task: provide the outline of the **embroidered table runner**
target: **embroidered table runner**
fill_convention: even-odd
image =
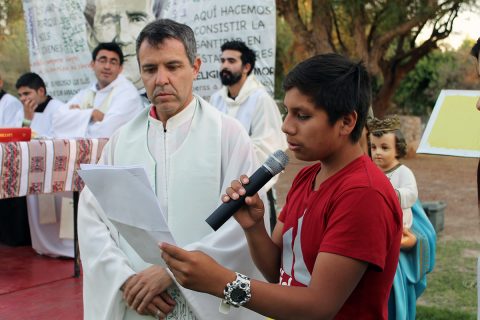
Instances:
[[[102,138],[98,139],[65,139],[43,140],[32,140],[28,142],[20,142],[0,143],[0,198],[6,198],[24,196],[30,194],[52,193],[66,191],[80,191],[83,187],[83,183],[76,171],[82,163],[97,163],[107,139]]]

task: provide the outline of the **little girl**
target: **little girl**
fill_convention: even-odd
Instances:
[[[414,205],[418,198],[418,191],[415,177],[412,171],[407,167],[398,161],[406,155],[406,143],[400,128],[400,124],[398,116],[381,120],[376,118],[369,121],[368,126],[370,132],[371,154],[373,160],[377,165],[386,175],[392,184],[398,196],[403,213],[403,234],[401,246],[402,249],[408,249],[414,246],[416,242],[415,236],[410,230],[413,223],[413,219],[411,207]]]
[[[370,146],[372,159],[389,179],[396,192],[403,211],[403,233],[399,261],[388,304],[388,320],[414,320],[416,316],[416,301],[426,288],[426,274],[433,270],[435,260],[436,236],[434,229],[427,217],[418,198],[418,191],[414,175],[410,169],[398,161],[406,155],[406,142],[400,130],[400,124],[398,116],[382,120],[374,118],[368,122],[368,129],[370,133]]]

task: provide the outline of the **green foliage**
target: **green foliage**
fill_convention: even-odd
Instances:
[[[417,309],[416,320],[475,320],[476,317],[475,313],[470,313],[452,310],[441,309],[439,308],[422,306],[418,306]]]
[[[476,268],[477,258],[480,254],[480,244],[475,242],[461,241],[445,241],[439,240],[437,243],[437,249],[435,269],[427,277],[427,287],[425,292],[420,298],[417,304],[429,308],[418,307],[419,313],[423,318],[417,317],[417,319],[469,319],[469,316],[476,314],[477,305],[476,296]],[[443,317],[448,314],[443,309],[451,311],[451,317]]]
[[[420,60],[412,71],[407,75],[398,88],[394,97],[394,101],[397,107],[396,113],[409,114],[421,116],[425,116],[430,114],[435,104],[436,100],[442,89],[473,89],[477,88],[478,77],[476,74],[475,59],[469,56],[469,52],[473,44],[472,40],[466,40],[464,44],[456,51],[446,50],[448,51],[434,51]]]
[[[10,35],[2,36],[0,43],[0,72],[1,76],[4,81],[4,89],[12,94],[16,94],[15,83],[18,77],[22,74],[29,71],[30,67],[29,64],[27,43],[25,29],[25,24],[23,14],[22,1],[9,1],[8,19],[8,23],[10,30]]]
[[[292,67],[294,62],[291,57],[291,49],[293,42],[293,35],[291,30],[283,18],[277,16],[276,20],[277,30],[276,56],[275,77],[275,99],[279,99],[283,100],[284,93],[282,88],[283,80],[285,75]]]

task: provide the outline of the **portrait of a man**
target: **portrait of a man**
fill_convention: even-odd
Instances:
[[[101,42],[116,42],[121,48],[124,55],[123,74],[132,81],[137,88],[143,88],[143,84],[140,78],[138,65],[136,60],[135,43],[137,36],[144,26],[149,22],[160,17],[165,4],[169,0],[138,0],[134,1],[128,0],[85,0],[86,4],[84,9],[84,13],[87,24],[87,41],[91,51]]]

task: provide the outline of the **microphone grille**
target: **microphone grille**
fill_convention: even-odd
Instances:
[[[264,165],[270,172],[273,176],[279,173],[284,170],[289,160],[288,156],[285,152],[281,150],[277,150],[272,154],[268,157],[264,164]]]

